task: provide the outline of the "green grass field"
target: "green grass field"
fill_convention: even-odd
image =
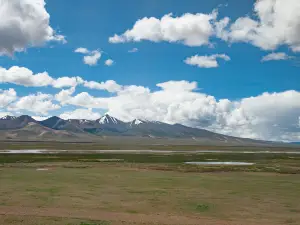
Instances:
[[[245,151],[267,151],[265,150],[274,151],[292,151],[300,149],[299,145],[289,145],[289,147],[280,145],[268,146],[234,146],[230,145],[226,146],[216,145],[202,145],[196,142],[192,144],[190,142],[186,142],[186,140],[176,139],[167,140],[165,139],[159,139],[155,141],[160,143],[158,144],[148,143],[146,139],[137,140],[136,138],[126,142],[126,138],[125,140],[119,137],[106,140],[102,140],[102,142],[90,142],[85,143],[79,142],[80,143],[70,142],[57,142],[49,141],[39,142],[29,141],[25,142],[11,141],[0,141],[0,150],[15,149],[51,149],[58,150],[56,149],[65,150],[97,150],[104,149],[108,150],[110,149],[114,150],[135,149],[142,149],[165,150],[215,150],[213,149],[222,150]]]
[[[130,154],[107,154],[23,155],[0,155],[0,224],[8,225],[12,224],[37,225],[47,224],[72,225],[109,225],[120,224],[131,225],[170,224],[247,225],[262,224],[266,225],[299,224],[300,218],[300,155],[274,154],[219,154],[178,154],[170,155]],[[183,161],[249,161],[257,163],[252,166],[198,166],[184,165]],[[105,162],[109,159],[123,159],[118,162]]]

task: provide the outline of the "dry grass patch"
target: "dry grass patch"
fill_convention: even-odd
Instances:
[[[134,168],[134,163],[129,166],[125,164],[93,163],[70,163],[67,167],[63,164],[56,164],[55,169],[46,171],[36,171],[41,165],[30,164],[30,167],[2,167],[0,174],[0,207],[11,207],[45,209],[56,208],[61,211],[70,209],[70,214],[76,218],[77,213],[84,210],[88,212],[94,211],[99,212],[123,213],[137,219],[140,215],[170,215],[183,216],[183,218],[204,218],[226,224],[260,224],[298,224],[293,221],[300,221],[300,175],[285,175],[265,173],[232,172],[224,173],[184,173],[176,171],[165,171]],[[186,224],[184,220],[177,224]],[[4,223],[0,224],[15,224],[13,223]]]

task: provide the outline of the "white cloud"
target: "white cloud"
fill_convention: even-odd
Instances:
[[[90,95],[90,94],[86,92],[82,92],[72,97],[71,95],[70,98],[64,103],[88,108],[107,108],[108,103],[107,99],[103,98],[96,98]]]
[[[105,65],[108,66],[112,66],[115,62],[111,59],[108,59],[105,61]]]
[[[194,46],[211,45],[210,38],[215,36],[231,43],[236,42],[246,42],[265,50],[274,50],[283,45],[287,45],[295,52],[300,52],[300,0],[257,0],[254,4],[253,15],[241,17],[231,23],[229,17],[225,17],[217,21],[217,12],[216,10],[209,14],[204,14],[200,13],[194,14],[187,13],[178,17],[174,17],[170,14],[164,15],[161,19],[153,17],[145,17],[136,21],[133,27],[127,30],[122,34],[113,36],[109,38],[109,42],[113,43],[136,42],[146,40],[154,42],[166,41],[169,42],[179,42],[189,46]]]
[[[86,109],[80,108],[73,111],[70,111],[62,113],[59,117],[66,120],[69,119],[80,119],[95,120],[99,119],[101,116],[101,114],[97,112],[92,112],[94,111],[90,108],[91,109]]]
[[[229,61],[230,59],[230,57],[224,54],[213,54],[215,55],[207,56],[201,56],[197,55],[187,58],[184,62],[187,64],[196,66],[204,68],[214,68],[219,66],[218,61],[217,63],[217,58],[224,59],[225,61]]]
[[[238,101],[231,101],[227,99],[223,99],[217,100],[215,97],[199,92],[196,82],[181,81],[171,81],[162,83],[156,85],[162,89],[156,91],[152,91],[148,88],[134,85],[126,86],[119,85],[121,88],[111,97],[93,97],[85,91],[74,96],[69,96],[67,104],[88,108],[99,109],[106,110],[110,114],[126,121],[129,121],[135,118],[162,121],[170,123],[180,123],[191,126],[208,129],[213,131],[230,135],[260,139],[273,140],[300,141],[300,135],[299,121],[300,111],[300,92],[294,91],[293,90],[279,93],[265,93],[261,95],[242,99]]]
[[[60,108],[60,106],[52,102],[53,98],[53,96],[48,94],[38,93],[34,95],[30,95],[19,98],[16,102],[13,103],[8,106],[8,110],[13,111],[20,111],[24,110],[30,112],[32,112],[36,114],[47,115],[49,111],[51,111],[56,110]]]
[[[28,68],[22,67],[14,66],[8,69],[7,69],[0,67],[0,83],[10,83],[18,85],[20,85],[28,87],[33,87],[52,86],[56,88],[69,87],[78,85],[83,83],[83,80],[79,77],[61,77],[56,79],[51,77],[47,72],[44,72],[35,74],[30,70]]]
[[[52,95],[40,93],[33,95],[18,97],[14,89],[0,91],[0,102],[1,112],[7,112],[11,111],[25,114],[29,112],[39,116],[47,116],[49,112],[59,109],[60,105],[54,103],[54,99],[64,105],[72,105],[82,107],[85,109],[78,109],[72,112],[69,111],[61,114],[66,118],[70,118],[91,119],[99,116],[98,112],[92,109],[101,109],[106,111],[110,114],[123,120],[129,121],[135,118],[161,121],[169,123],[179,123],[194,127],[204,128],[216,132],[235,136],[271,140],[300,141],[300,128],[299,124],[300,110],[300,92],[292,90],[278,93],[264,93],[257,96],[245,98],[235,101],[231,101],[227,99],[217,99],[213,96],[201,92],[197,87],[197,82],[181,81],[170,81],[157,84],[160,89],[153,91],[146,87],[133,85],[125,86],[120,85],[113,81],[108,81],[100,83],[83,83],[94,88],[114,92],[114,96],[102,97],[95,97],[86,92],[82,92],[73,96],[75,92],[75,87],[66,90],[62,90],[53,97]]]
[[[63,35],[55,34],[55,36],[52,36],[50,39],[50,41],[62,42],[60,43],[65,44],[67,43],[66,37]]]
[[[88,54],[90,51],[86,48],[80,47],[76,49],[73,51],[76,53]]]
[[[94,66],[97,65],[98,61],[101,57],[102,54],[101,53],[99,50],[95,50],[91,51],[86,48],[81,47],[74,50],[75,53],[80,53],[84,54],[83,60],[84,64],[86,64],[90,66]]]
[[[15,90],[11,88],[7,90],[1,90],[0,88],[0,107],[3,108],[7,107],[8,105],[17,99],[17,94]]]
[[[93,66],[97,65],[98,60],[101,58],[101,53],[97,50],[93,51],[89,54],[91,55],[88,55],[84,56],[83,60],[85,64],[90,65],[88,66]]]
[[[271,61],[286,60],[290,59],[291,57],[286,54],[287,53],[280,52],[278,53],[271,53],[263,57],[261,61],[263,62],[267,61]]]
[[[121,36],[120,36],[116,34],[114,36],[110,37],[109,38],[109,42],[111,43],[115,43],[113,44],[118,43],[122,43],[126,42],[126,39]]]
[[[153,17],[145,17],[135,22],[133,28],[128,30],[120,35],[115,34],[114,36],[109,38],[109,43],[121,43],[135,41],[133,42],[138,42],[143,40],[147,40],[155,42],[165,41],[170,42],[180,42],[186,45],[191,46],[196,46],[209,45],[209,39],[214,33],[213,21],[215,21],[217,16],[217,12],[215,11],[210,14],[204,14],[200,13],[194,14],[187,13],[179,17],[174,17],[170,14],[165,15],[160,19]]]
[[[67,101],[71,99],[71,95],[75,92],[75,87],[71,87],[73,88],[61,90],[60,92],[55,95],[55,100],[59,101],[63,106]]]
[[[254,5],[254,13],[257,19],[253,19],[248,16],[239,18],[232,24],[227,31],[225,27],[228,23],[222,24],[225,26],[220,25],[218,31],[218,36],[225,40],[232,42],[247,42],[252,44],[265,50],[274,50],[282,45],[288,45],[294,52],[300,51],[300,0],[259,0]]]
[[[220,38],[224,40],[228,40],[228,32],[225,28],[227,27],[230,22],[230,18],[228,17],[226,17],[220,20],[221,21],[217,21],[214,23],[215,29],[215,35]]]
[[[50,17],[48,13],[45,8],[45,0],[1,0],[0,7],[0,55],[13,55],[14,52],[19,52],[23,51],[28,47],[35,46],[39,46],[49,41],[58,41],[64,43],[66,42],[65,37],[61,35],[57,35],[51,27],[49,23]]]
[[[47,119],[51,117],[48,116],[32,116],[33,119],[37,121],[42,121]]]
[[[0,118],[2,118],[8,115],[11,116],[13,116],[13,114],[9,112],[4,112],[0,111]]]
[[[165,91],[177,91],[181,92],[186,91],[192,91],[197,89],[197,82],[190,82],[183,80],[181,81],[170,81],[162,83],[158,83],[156,86],[161,88]]]
[[[60,77],[53,81],[52,86],[56,88],[70,87],[74,87],[78,85],[83,83],[84,82],[82,78],[80,77]]]
[[[49,76],[47,72],[44,72],[35,74],[30,70],[24,67],[22,67],[14,66],[9,69],[8,70],[4,68],[0,67],[0,83],[11,83],[19,85],[28,86],[37,86],[35,87],[43,86],[47,86],[53,83],[53,78]]]
[[[134,49],[131,49],[127,52],[131,53],[134,53],[139,51],[139,49],[137,48],[132,48]]]
[[[116,82],[112,80],[108,80],[104,82],[99,83],[101,82],[90,81],[86,81],[84,82],[84,86],[91,89],[106,90],[109,92],[119,92],[117,91],[121,90],[122,86],[116,83]]]

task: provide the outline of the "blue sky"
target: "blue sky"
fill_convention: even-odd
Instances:
[[[16,54],[15,59],[4,57],[0,58],[2,67],[9,67],[15,65],[23,66],[29,68],[36,73],[46,71],[53,77],[68,76],[83,76],[88,80],[102,81],[112,79],[123,85],[136,84],[155,88],[155,84],[171,80],[180,80],[197,81],[199,86],[208,94],[213,95],[217,98],[237,99],[250,96],[255,96],[265,92],[278,92],[292,89],[300,91],[300,84],[299,67],[295,66],[296,61],[273,61],[265,63],[260,62],[261,58],[269,52],[244,43],[236,43],[231,45],[221,40],[214,40],[216,48],[208,48],[207,46],[191,47],[180,44],[160,43],[154,43],[146,41],[138,43],[110,44],[107,38],[116,33],[120,33],[131,27],[135,21],[146,16],[160,17],[171,12],[178,17],[187,12],[194,13],[209,13],[221,4],[228,4],[227,8],[219,6],[220,17],[227,14],[233,18],[245,15],[252,10],[254,1],[247,1],[247,4],[242,4],[235,1],[189,1],[185,4],[181,1],[147,1],[143,0],[127,1],[104,1],[92,0],[87,2],[78,0],[52,0],[47,2],[46,8],[51,16],[50,21],[53,28],[59,30],[66,36],[68,43],[65,45],[53,44],[53,48],[49,48],[49,44],[43,48],[31,48],[25,53]],[[230,56],[232,60],[226,63],[222,62],[219,68],[208,69],[188,66],[182,62],[186,57],[197,54],[203,55],[225,53]],[[85,47],[89,49],[100,49],[108,53],[101,58],[98,66],[90,67],[82,63],[82,55],[72,53],[79,46]],[[103,60],[110,57],[116,61],[116,65],[111,67],[103,66]],[[136,54],[128,54],[128,50],[136,47],[140,51]],[[281,51],[292,54],[287,47],[282,47]],[[26,93],[27,89],[21,90]]]
[[[104,82],[108,80],[112,80],[123,87],[131,85],[149,88],[151,93],[162,90],[156,84],[174,81],[197,82],[197,88],[186,90],[191,92],[213,97],[217,104],[221,99],[226,99],[233,105],[225,107],[234,108],[230,113],[231,118],[236,109],[236,105],[251,97],[256,98],[266,92],[271,96],[273,92],[281,94],[279,98],[289,91],[293,92],[292,104],[285,107],[293,109],[275,115],[275,119],[282,118],[282,123],[293,123],[282,125],[281,131],[292,125],[293,135],[292,140],[300,138],[299,132],[296,128],[300,114],[296,98],[300,90],[300,70],[299,53],[297,49],[300,45],[294,37],[300,33],[296,25],[290,36],[282,34],[283,38],[273,39],[272,35],[259,36],[258,33],[262,33],[263,18],[259,13],[269,13],[262,10],[263,7],[273,7],[275,13],[272,14],[273,26],[266,33],[274,32],[275,37],[280,29],[277,25],[276,16],[291,15],[287,20],[287,24],[292,18],[299,24],[299,13],[291,9],[300,7],[296,0],[289,0],[285,3],[291,5],[283,11],[280,6],[283,0],[276,0],[273,6],[268,4],[269,0],[262,0],[267,4],[259,5],[254,1],[219,0],[205,1],[189,0],[185,1],[163,0],[132,0],[128,1],[116,0],[106,1],[90,0],[86,1],[78,0],[48,0],[43,9],[41,20],[45,12],[49,14],[50,21],[46,24],[53,29],[53,33],[49,34],[52,39],[58,35],[63,35],[66,41],[48,41],[48,37],[43,39],[38,45],[32,44],[34,40],[27,40],[22,49],[13,49],[13,55],[3,53],[0,57],[0,66],[7,70],[13,66],[24,67],[30,70],[35,74],[45,72],[54,79],[61,77],[73,77],[78,76],[87,81]],[[209,43],[195,46],[189,46],[180,40],[172,42],[165,39],[154,41],[144,38],[137,42],[132,36],[121,43],[110,43],[108,39],[116,34],[121,37],[128,30],[132,30],[138,20],[147,17],[153,17],[159,20],[164,16],[170,13],[172,18],[181,18],[188,13],[194,16],[200,13],[207,15],[212,14],[213,10],[218,12],[217,18],[209,22],[214,25],[225,17],[231,18],[226,29],[228,38],[222,38],[215,34],[209,34]],[[43,112],[37,110],[32,112],[25,107],[17,106],[2,108],[3,113],[24,113],[37,116],[61,115],[66,112],[82,108],[92,110],[100,115],[107,111],[124,119],[131,119],[141,114],[132,117],[123,112],[119,114],[115,111],[122,110],[112,105],[117,103],[106,103],[110,106],[92,108],[92,104],[88,105],[76,104],[70,101],[63,104],[54,97],[58,92],[68,87],[56,88],[50,85],[22,85],[9,81],[2,81],[0,85],[0,89],[5,90],[12,88],[16,91],[18,98],[30,95],[35,95],[39,92],[53,96],[53,104],[58,105],[57,109]],[[178,122],[222,132],[237,135],[227,121],[226,125],[214,124],[207,127],[202,124],[203,114],[198,114],[198,110],[185,117],[189,113],[185,112],[178,119],[173,116],[167,118],[152,113],[148,116],[168,122]],[[189,65],[183,61],[195,55],[202,56],[210,56],[223,53],[231,60],[217,59],[218,67],[206,68],[195,65]],[[231,27],[241,18],[246,17],[257,23],[262,27],[248,28],[257,33],[255,37],[250,34],[238,38]],[[117,91],[108,91],[104,88],[88,88],[83,85],[77,85],[72,97],[84,92],[95,98],[107,98],[122,95]],[[275,122],[263,120],[266,124],[263,128],[259,126],[251,127],[249,131],[240,135],[254,138],[283,139],[284,134],[267,134],[260,137],[258,133],[271,129],[267,126],[277,126]],[[80,47],[85,48],[91,51],[99,50],[102,54],[96,65],[88,65],[83,62],[84,54],[73,52]],[[284,54],[283,58],[270,60],[262,62],[262,58],[270,53],[279,54]],[[260,122],[260,112],[246,112],[248,119],[254,117]],[[205,115],[203,120],[215,120],[216,115]],[[266,47],[265,41],[266,37],[271,39],[266,42],[275,43],[273,47]],[[114,61],[112,66],[103,65],[108,58]],[[137,47],[138,52],[132,53],[127,51]],[[127,103],[138,106],[136,100],[130,99],[134,102]],[[5,49],[4,38],[0,37],[0,46],[2,41]],[[29,4],[34,4],[34,0],[25,0]],[[187,36],[183,31],[177,31],[180,35]],[[148,32],[149,27],[145,26],[143,32]],[[166,103],[169,110],[171,103]],[[40,14],[34,19],[38,21]],[[242,24],[243,29],[247,24]],[[36,0],[43,3],[43,0]]]

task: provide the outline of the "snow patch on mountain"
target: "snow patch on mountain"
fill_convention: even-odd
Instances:
[[[17,118],[18,117],[12,116],[7,115],[1,118],[0,119],[3,120],[13,120]]]
[[[137,125],[145,123],[146,122],[138,119],[134,119],[130,124],[130,126]]]
[[[105,115],[99,119],[99,123],[102,124],[119,124],[119,120],[115,119],[117,118],[112,117],[107,114]]]
[[[78,121],[80,122],[78,123],[82,124],[89,123],[91,121],[84,119],[82,119]]]
[[[143,124],[163,124],[163,123],[158,121],[144,120],[138,119],[134,119],[134,120],[130,122],[130,126],[138,125]]]

